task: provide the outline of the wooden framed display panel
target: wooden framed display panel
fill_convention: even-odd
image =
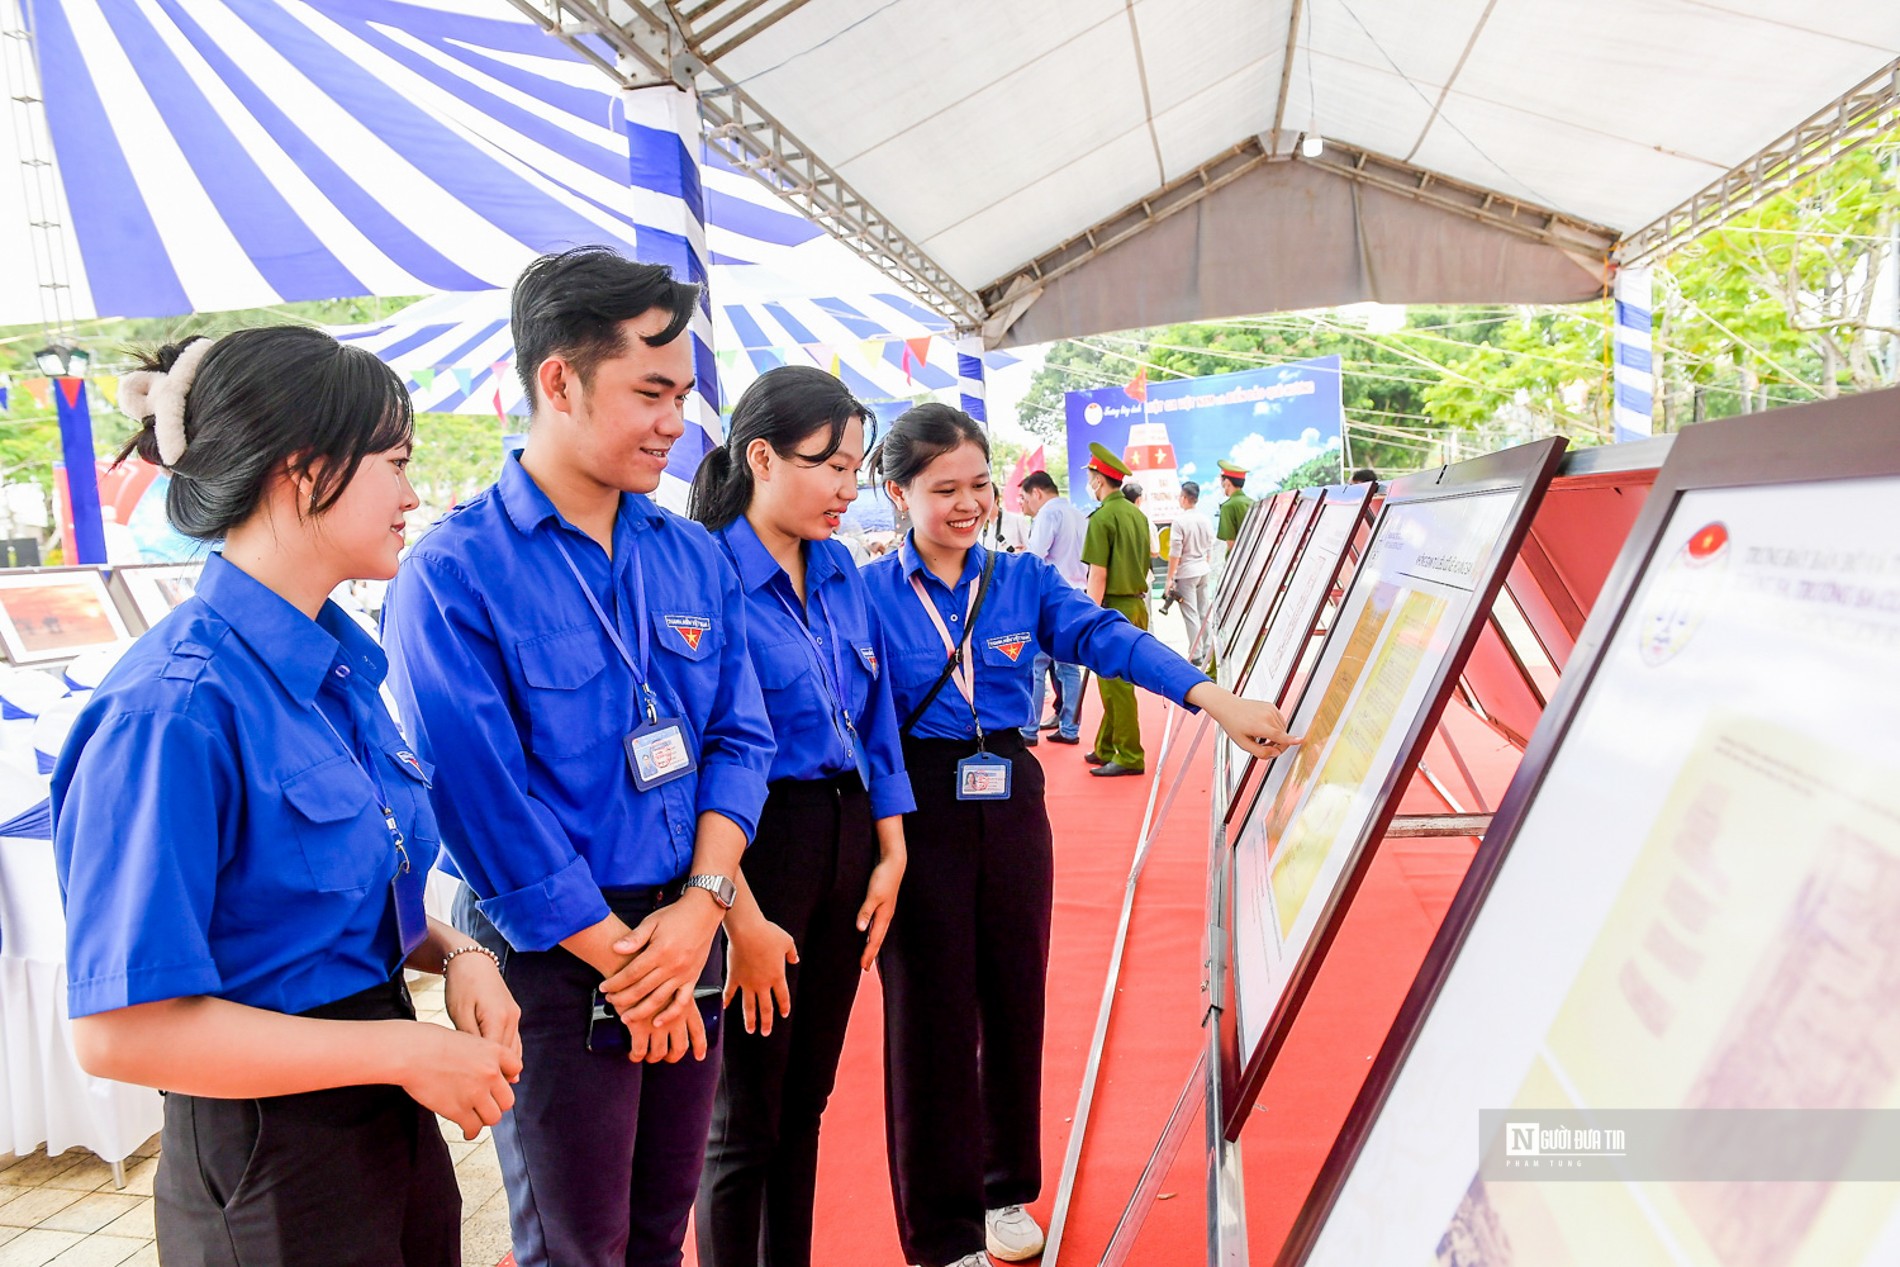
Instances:
[[[1276,545],[1297,498],[1296,492],[1284,492],[1255,504],[1236,539],[1233,549],[1224,562],[1216,604],[1216,632],[1219,638],[1218,646],[1224,646],[1231,635],[1233,624],[1258,584],[1258,567]]]
[[[202,560],[190,562],[168,563],[114,568],[108,584],[123,597],[122,608],[130,608],[144,629],[150,629],[193,593],[204,565]]]
[[[1332,938],[1450,695],[1538,502],[1555,471],[1565,443],[1555,438],[1401,479],[1391,485],[1365,551],[1289,724],[1305,742],[1273,763],[1245,804],[1231,811],[1230,969],[1221,1015],[1222,1064],[1230,1101],[1222,1107],[1227,1138],[1236,1139]]]
[[[108,592],[103,572],[94,567],[0,572],[0,644],[8,661],[16,665],[39,664],[68,660],[85,652],[129,641],[132,636]]]
[[[1327,600],[1339,581],[1357,532],[1364,526],[1370,491],[1367,485],[1345,485],[1325,490],[1263,635],[1238,669],[1231,688],[1243,697],[1280,705],[1311,643]],[[1224,734],[1217,737],[1225,752],[1226,794],[1230,801],[1241,791],[1251,773],[1266,764],[1233,745]]]
[[[1221,677],[1224,684],[1231,685],[1243,663],[1250,660],[1315,520],[1325,490],[1315,488],[1298,491],[1277,543],[1258,572],[1249,597],[1226,640],[1219,645]]]
[[[1479,1111],[1612,1113],[1623,1109],[1894,1109],[1893,932],[1900,919],[1900,570],[1892,508],[1900,499],[1900,392],[1891,391],[1697,426],[1681,433],[1576,644],[1562,681],[1303,1208],[1279,1261],[1306,1264],[1460,1261],[1888,1264],[1900,1233],[1900,1203],[1892,1183],[1623,1180],[1518,1182],[1480,1132]],[[1748,1160],[1703,1139],[1704,1156]]]
[[[1462,684],[1467,702],[1497,733],[1519,748],[1524,748],[1554,690],[1561,669],[1639,513],[1674,437],[1568,452],[1536,512],[1487,624],[1469,659]]]

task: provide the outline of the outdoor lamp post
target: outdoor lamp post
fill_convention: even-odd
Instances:
[[[56,342],[38,351],[34,358],[40,370],[54,380],[54,393],[65,472],[69,531],[64,554],[66,563],[104,564],[107,560],[86,381],[90,358],[85,350]]]

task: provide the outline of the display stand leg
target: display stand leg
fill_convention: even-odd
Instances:
[[[110,1162],[110,1169],[116,1190],[123,1190],[126,1186],[125,1170],[123,1159]]]
[[[1157,815],[1156,805],[1160,792],[1163,773],[1180,711],[1170,706],[1155,769],[1156,773],[1128,878],[1105,983],[1060,1177],[1042,1261],[1046,1267],[1056,1267],[1072,1198],[1107,1033],[1118,988],[1120,972],[1130,926],[1137,885],[1155,836],[1163,825],[1206,734],[1209,720],[1204,712]]]
[[[1227,1140],[1224,1128],[1226,1098],[1223,1090],[1221,1037],[1229,941],[1225,926],[1230,856],[1221,826],[1217,820],[1210,824],[1208,907],[1209,914],[1206,980],[1207,1002],[1203,1066],[1205,1073],[1206,1203],[1207,1267],[1249,1267],[1245,1211],[1245,1189],[1240,1143]]]
[[[1127,1205],[1115,1228],[1100,1260],[1099,1267],[1121,1267],[1127,1260],[1149,1213],[1158,1198],[1160,1186],[1171,1169],[1190,1130],[1198,1092],[1204,1088],[1208,1055],[1204,1047],[1191,1073],[1185,1083]]]

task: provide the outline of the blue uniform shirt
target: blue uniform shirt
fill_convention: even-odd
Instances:
[[[1000,553],[972,642],[977,713],[986,734],[1018,729],[1030,712],[1035,654],[1040,650],[1059,662],[1083,664],[1101,676],[1128,680],[1185,706],[1187,693],[1207,677],[1153,636],[1136,628],[1120,613],[1098,606],[1044,561],[1029,555]],[[879,613],[891,662],[894,702],[901,723],[941,674],[947,654],[941,637],[912,588],[910,578],[917,575],[952,637],[961,642],[963,621],[987,553],[981,545],[971,548],[956,587],[946,587],[922,564],[908,536],[898,551],[882,556],[862,570],[873,606]],[[953,682],[948,681],[911,732],[917,738],[974,738],[970,707]]]
[[[443,519],[417,544],[388,591],[383,616],[393,692],[416,745],[440,770],[433,795],[453,867],[473,889],[483,912],[517,950],[544,950],[609,915],[601,888],[660,886],[684,875],[690,866],[700,812],[720,812],[752,836],[764,802],[774,740],[746,645],[745,604],[731,566],[705,529],[634,494],[623,494],[614,526],[612,557],[562,516],[511,454],[497,483]],[[562,545],[631,653],[639,656],[638,613],[644,606],[650,679],[662,716],[679,719],[699,769],[642,793],[633,784],[622,741],[645,718],[634,678],[561,555]]]
[[[717,534],[729,554],[746,595],[750,647],[778,747],[769,776],[772,780],[830,778],[856,769],[856,758],[846,749],[830,685],[842,673],[843,702],[868,762],[870,803],[874,819],[903,814],[915,809],[902,755],[881,630],[848,549],[833,540],[805,543],[807,603],[801,605],[788,577],[743,516]]]
[[[76,1017],[169,998],[206,995],[285,1013],[302,1012],[389,980],[401,959],[391,889],[398,859],[379,807],[383,795],[399,821],[413,865],[426,868],[439,850],[439,834],[427,797],[428,766],[411,755],[377,693],[388,664],[373,639],[332,602],[313,620],[215,552],[207,560],[195,594],[146,634],[110,672],[78,717],[52,778],[56,860],[68,914],[69,1012]]]

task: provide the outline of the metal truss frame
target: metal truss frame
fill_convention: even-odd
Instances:
[[[1872,140],[1900,128],[1900,61],[1899,57],[1690,198],[1627,237],[1615,252],[1619,265],[1636,265],[1666,253],[1717,227]]]
[[[882,214],[711,62],[751,39],[809,0],[670,0],[668,9],[657,11],[639,0],[511,0],[514,6],[625,87],[668,81],[697,89],[707,138],[735,167],[744,170],[924,304],[961,328],[979,325],[986,314],[981,301]],[[705,45],[769,4],[771,10],[710,50]],[[596,36],[615,51],[617,62],[604,57],[587,36]],[[696,34],[694,23],[699,18],[707,22]]]
[[[1268,163],[1288,162],[1314,165],[1354,182],[1393,193],[1592,260],[1606,260],[1619,238],[1616,230],[1440,174],[1414,164],[1329,139],[1317,158],[1275,151],[1273,136],[1265,134],[1246,140],[1029,261],[981,289],[979,293],[991,311],[1000,310],[1010,298],[1054,281],[1170,216],[1187,209],[1244,174]]]

